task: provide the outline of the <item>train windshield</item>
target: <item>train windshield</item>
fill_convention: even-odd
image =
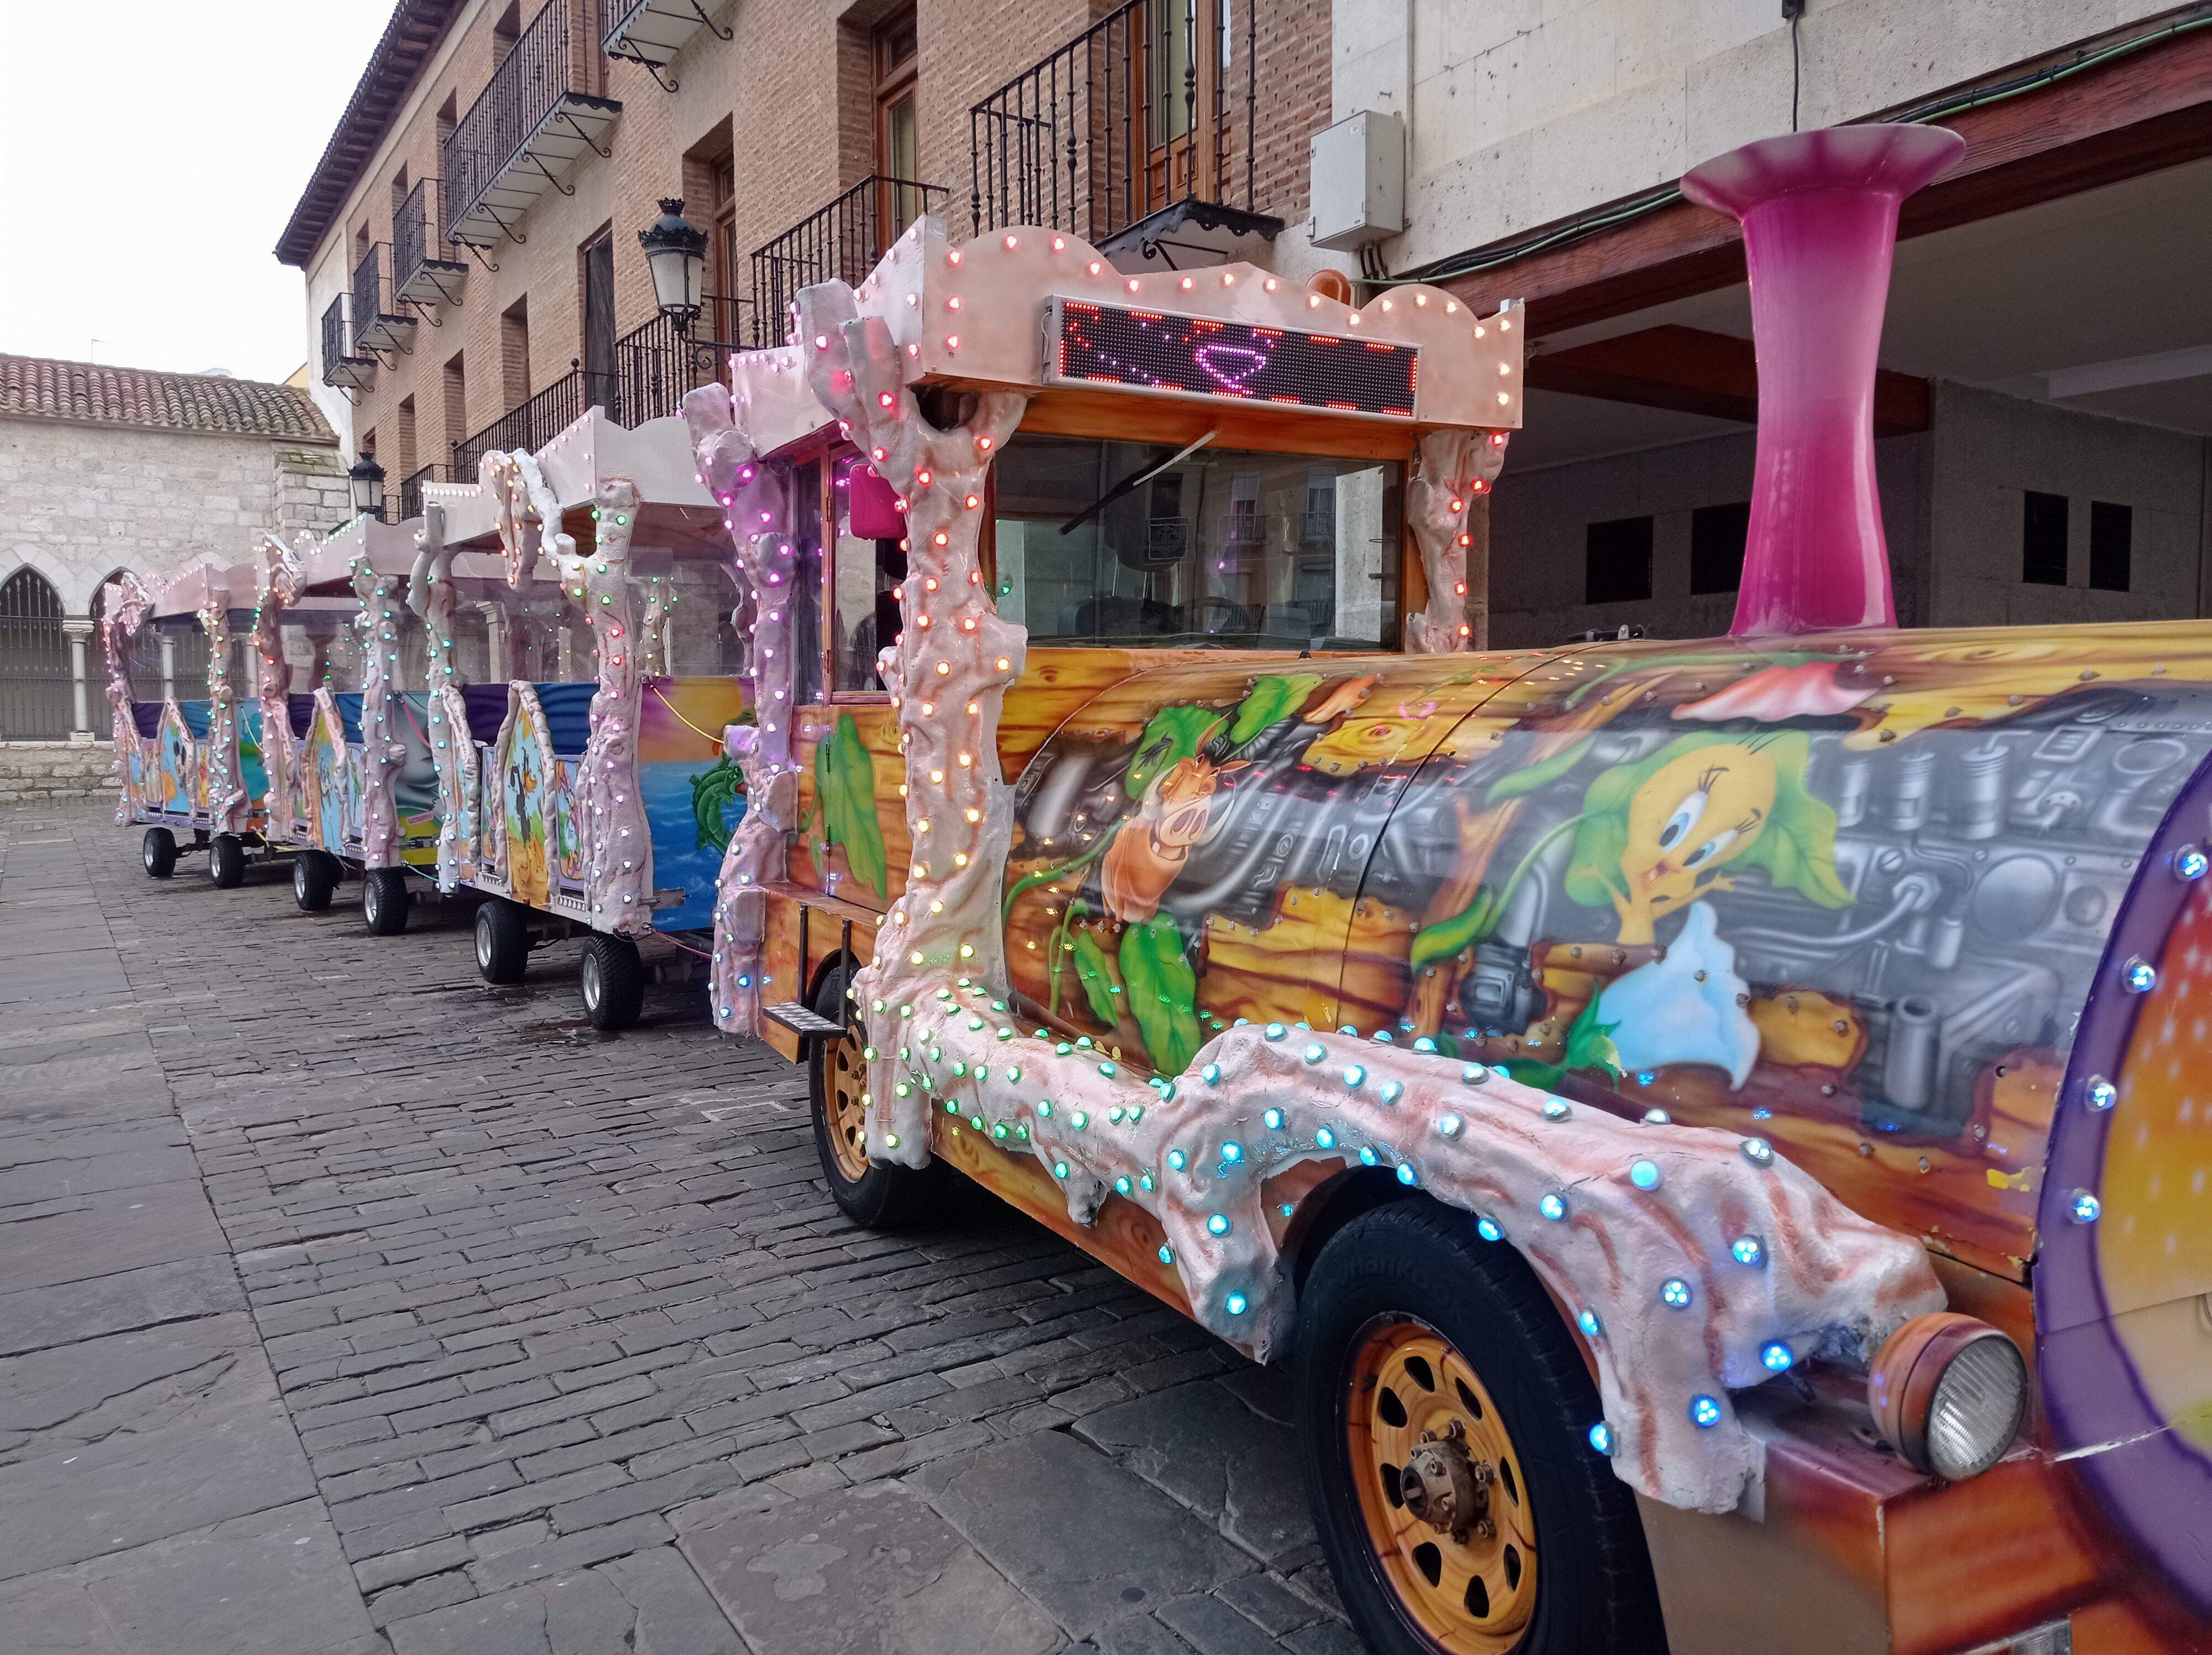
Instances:
[[[1401,467],[1398,463],[1025,434],[1012,440],[995,465],[995,569],[1000,612],[1026,625],[1035,642],[1052,645],[1339,650],[1395,649],[1398,646]]]

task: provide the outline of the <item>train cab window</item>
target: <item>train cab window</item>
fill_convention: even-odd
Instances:
[[[1033,641],[1042,644],[1334,650],[1396,648],[1400,626],[1401,465],[1394,462],[1236,451],[1027,434],[1011,441],[995,466],[995,567],[1000,613],[1026,624]]]
[[[893,593],[906,573],[907,561],[897,538],[872,538],[851,532],[849,462],[838,463],[833,491],[836,536],[830,620],[832,688],[840,691],[877,691],[885,688],[876,667],[878,651],[897,638],[902,626],[899,602]]]

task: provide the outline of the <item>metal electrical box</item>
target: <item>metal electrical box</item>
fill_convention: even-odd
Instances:
[[[1401,234],[1404,228],[1404,137],[1401,119],[1390,113],[1363,110],[1317,133],[1310,141],[1311,242],[1324,249],[1351,250]]]

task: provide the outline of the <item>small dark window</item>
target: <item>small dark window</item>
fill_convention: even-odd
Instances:
[[[1647,599],[1650,597],[1654,519],[1648,515],[1589,524],[1586,533],[1586,603],[1596,604]]]
[[[2093,500],[2091,508],[2089,563],[2089,586],[2094,589],[2123,592],[2130,590],[2132,514],[2130,506]]]
[[[1723,593],[1737,590],[1741,586],[1750,512],[1748,501],[1695,508],[1691,520],[1691,591],[1693,595]]]
[[[2022,533],[2022,579],[2025,583],[2064,586],[2067,582],[2068,496],[2027,490],[2025,495]]]

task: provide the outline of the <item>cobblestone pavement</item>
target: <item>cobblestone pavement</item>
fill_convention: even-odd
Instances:
[[[889,1238],[850,1226],[820,1186],[799,1069],[711,1030],[696,989],[651,989],[641,1027],[605,1039],[578,1021],[572,947],[540,954],[522,989],[488,989],[476,980],[463,911],[420,905],[406,935],[368,937],[348,885],[325,915],[298,913],[281,866],[221,892],[190,858],[170,882],[149,881],[103,809],[32,806],[0,812],[0,1651],[205,1655],[984,1655],[1073,1648],[1118,1655],[1357,1652],[1336,1610],[1304,1510],[1283,1384],[1031,1223],[972,1190],[938,1226]]]

